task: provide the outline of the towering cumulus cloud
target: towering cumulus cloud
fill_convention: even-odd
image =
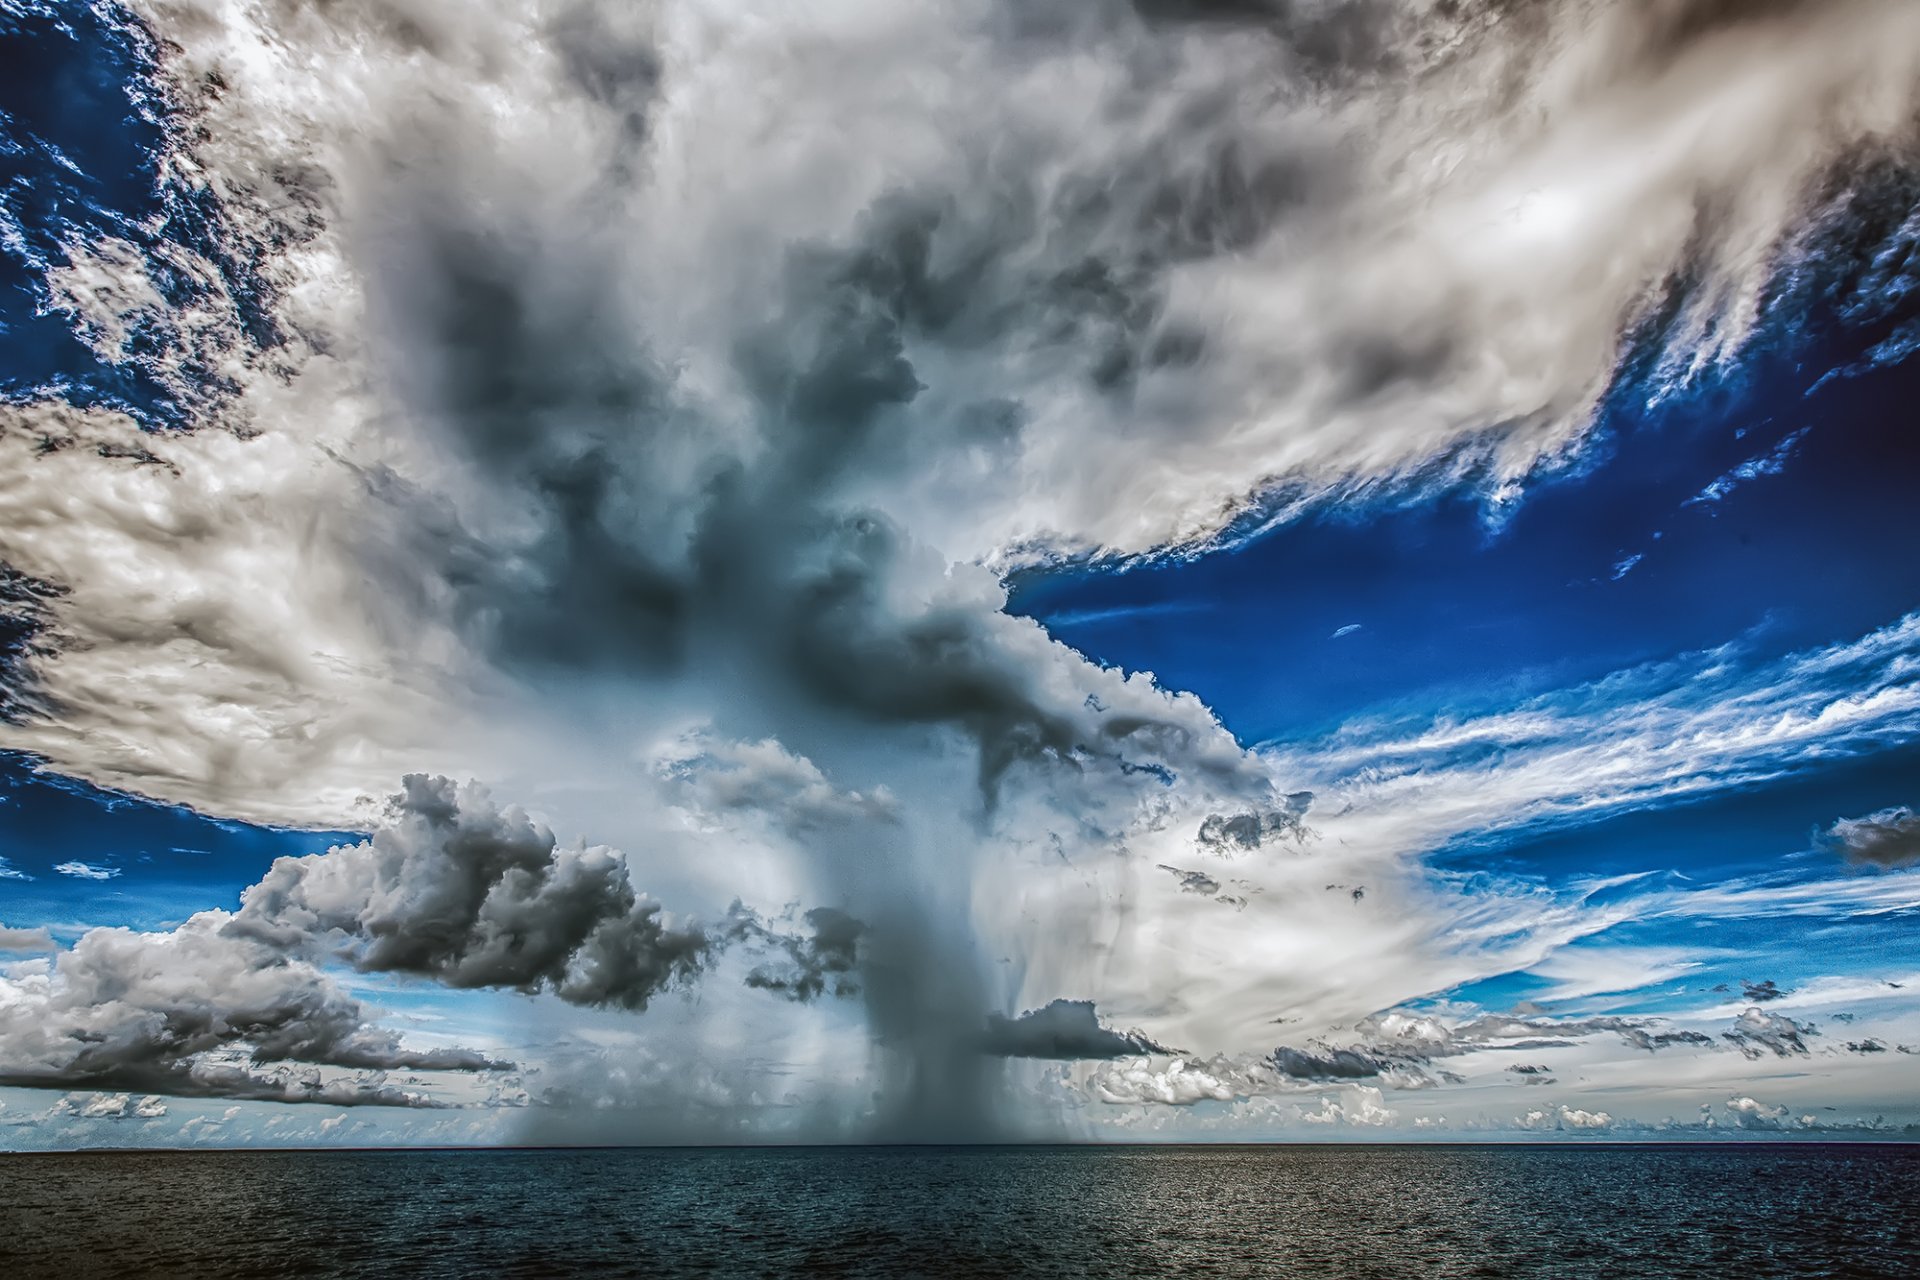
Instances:
[[[1167,555],[1233,540],[1334,497],[1471,482],[1493,510],[1580,453],[1596,406],[1630,357],[1673,388],[1787,317],[1834,221],[1859,216],[1858,174],[1913,143],[1920,9],[1901,0],[833,0],[778,6],[431,0],[127,0],[123,33],[151,61],[167,207],[217,210],[207,237],[171,236],[166,218],[71,246],[46,268],[50,302],[106,360],[139,366],[170,393],[164,411],[55,399],[0,405],[0,554],[35,636],[5,703],[0,746],[34,753],[53,769],[213,813],[290,824],[380,828],[368,843],[280,861],[228,918],[125,944],[273,958],[304,1011],[333,1007],[318,964],[644,1010],[658,991],[695,977],[731,944],[759,948],[748,983],[797,1001],[858,1000],[872,1038],[876,1087],[902,1133],[969,1132],[981,1125],[1009,1058],[1258,1046],[1278,1015],[1351,1020],[1421,992],[1350,965],[1310,997],[1285,984],[1315,952],[1430,949],[1438,934],[1406,922],[1444,893],[1399,848],[1317,848],[1311,794],[1245,749],[1192,697],[1093,663],[1009,613],[1003,575],[1058,558]],[[32,1059],[102,1089],[156,1089],[205,1038],[142,1049],[152,1069],[84,1066],[101,1056],[90,1032]],[[402,775],[475,776],[629,852],[564,843],[546,825],[444,782],[415,776],[385,812],[376,800]],[[77,1011],[101,956],[60,962],[40,1008]],[[714,925],[671,918],[634,886],[660,889]],[[346,1065],[380,1055],[322,1047],[299,1060]],[[1167,949],[1187,968],[1177,996],[1162,989]],[[171,1027],[180,1001],[133,1000]]]

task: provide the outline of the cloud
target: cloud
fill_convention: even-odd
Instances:
[[[1783,1058],[1796,1055],[1805,1056],[1810,1052],[1804,1040],[1819,1033],[1812,1024],[1798,1022],[1783,1015],[1768,1013],[1757,1007],[1749,1007],[1736,1018],[1732,1029],[1722,1035],[1747,1057],[1757,1059],[1766,1051]]]
[[[477,1071],[496,1067],[486,1055],[462,1049],[408,1050],[393,1033],[374,1027],[368,1011],[317,968],[229,930],[234,916],[215,910],[198,914],[170,933],[142,933],[122,928],[92,928],[52,961],[14,967],[0,981],[0,1083],[18,1087],[73,1088],[292,1101],[349,1096],[356,1100],[416,1106],[427,1100],[387,1087],[379,1074],[391,1070]],[[356,1080],[324,1077],[321,1066],[369,1073]]]
[[[1741,984],[1743,998],[1756,1004],[1778,1000],[1792,994],[1791,990],[1782,990],[1772,979],[1756,983],[1743,980]]]
[[[753,936],[773,942],[784,952],[785,964],[758,966],[747,975],[747,985],[784,995],[802,1003],[830,992],[837,997],[859,994],[857,971],[860,959],[860,941],[868,926],[847,913],[833,908],[812,908],[803,915],[812,936],[775,933],[757,921],[735,915],[734,936]]]
[[[46,928],[12,928],[0,925],[0,952],[52,951],[56,945]]]
[[[1514,1119],[1514,1127],[1527,1130],[1596,1131],[1611,1129],[1614,1125],[1614,1118],[1606,1111],[1589,1111],[1562,1104],[1555,1109],[1535,1108]]]
[[[386,822],[369,841],[298,858],[280,857],[260,881],[243,892],[241,907],[225,931],[285,950],[311,945],[337,956],[362,971],[416,974],[457,988],[498,987],[530,992],[549,990],[570,1003],[640,1010],[663,988],[698,974],[714,945],[702,929],[678,924],[632,886],[623,857],[607,847],[566,847],[519,809],[497,807],[482,788],[457,786],[450,779],[411,775],[390,802]]]
[[[1765,454],[1749,460],[1712,481],[1698,494],[1686,500],[1682,505],[1718,504],[1744,483],[1765,476],[1777,475],[1785,471],[1788,461],[1812,428],[1802,428],[1784,437]]]
[[[27,874],[13,867],[6,858],[0,856],[0,880],[29,880],[33,878]]]
[[[1226,1101],[1263,1094],[1272,1090],[1272,1077],[1220,1058],[1209,1061],[1179,1058],[1157,1068],[1149,1059],[1112,1063],[1102,1066],[1089,1081],[1088,1090],[1096,1100],[1111,1105],[1153,1104],[1182,1107],[1208,1101]]]
[[[59,874],[70,877],[94,881],[103,881],[114,878],[121,874],[120,868],[97,866],[75,860],[54,864],[52,869]]]
[[[1343,625],[1330,634],[1329,639],[1340,639],[1355,633],[1363,629],[1363,624],[1353,623]]]
[[[1284,1076],[1296,1079],[1321,1081],[1371,1079],[1390,1069],[1392,1065],[1362,1052],[1351,1049],[1331,1049],[1323,1053],[1315,1053],[1282,1046],[1275,1050],[1270,1060],[1274,1069]]]
[[[1905,867],[1920,863],[1920,813],[1905,805],[1879,811],[1859,818],[1841,819],[1815,837],[1819,847],[1856,863],[1885,867]]]
[[[1514,707],[1472,716],[1416,721],[1361,719],[1313,740],[1273,744],[1261,750],[1275,774],[1296,779],[1316,795],[1315,826],[1323,839],[1420,853],[1466,835],[1481,839],[1522,829],[1540,830],[1760,784],[1920,735],[1920,688],[1912,676],[1920,651],[1920,613],[1851,641],[1761,661],[1739,643],[1612,673],[1601,680],[1535,696]],[[1898,840],[1901,818],[1892,810],[1887,835],[1875,837],[1872,816],[1856,838]]]
[[[1736,1128],[1758,1130],[1777,1130],[1785,1127],[1791,1112],[1785,1105],[1769,1106],[1750,1097],[1739,1096],[1728,1098],[1723,1107],[1727,1118]]]
[[[132,1119],[149,1120],[164,1117],[168,1109],[161,1097],[150,1095],[135,1100],[129,1093],[70,1093],[58,1100],[50,1110],[50,1115],[73,1115],[83,1119]]]
[[[1272,808],[1238,813],[1209,815],[1199,828],[1198,839],[1201,848],[1215,854],[1250,851],[1280,839],[1304,840],[1309,833],[1303,820],[1314,799],[1312,792],[1297,792],[1286,796],[1282,805]]]
[[[1361,1127],[1382,1127],[1394,1123],[1398,1116],[1397,1112],[1385,1106],[1382,1092],[1378,1088],[1364,1085],[1346,1085],[1331,1095],[1323,1097],[1317,1110],[1300,1109],[1299,1117],[1303,1123],[1325,1125],[1345,1125]]]
[[[1137,1031],[1119,1032],[1101,1024],[1092,1001],[1057,999],[1042,1007],[1011,1018],[989,1014],[981,1049],[990,1056],[1068,1060],[1103,1059],[1178,1052],[1158,1044]]]
[[[1217,893],[1221,887],[1218,881],[1204,872],[1184,869],[1160,863],[1159,868],[1172,874],[1178,882],[1182,892],[1211,896]]]

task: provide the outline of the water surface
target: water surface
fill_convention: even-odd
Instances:
[[[459,1151],[96,1153],[0,1156],[0,1277],[81,1275],[540,1276],[588,1273],[658,1277],[719,1275],[976,1276],[1920,1276],[1920,1146],[1742,1144],[1737,1146],[1361,1146],[705,1149]]]

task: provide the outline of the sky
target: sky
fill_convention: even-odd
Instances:
[[[1920,439],[1920,11],[1905,0],[1548,0],[809,0],[805,3],[353,0],[0,0],[0,1148],[631,1142],[1896,1139],[1920,1134]]]

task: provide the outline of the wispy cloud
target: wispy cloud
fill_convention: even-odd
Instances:
[[[1149,618],[1203,613],[1211,609],[1211,604],[1204,601],[1181,600],[1068,611],[1046,615],[1042,620],[1048,626],[1084,626]]]
[[[1733,468],[1715,479],[1699,492],[1684,502],[1682,506],[1711,505],[1719,503],[1744,484],[1761,477],[1778,475],[1784,472],[1792,456],[1810,431],[1811,427],[1803,427],[1780,440],[1772,449]]]
[[[53,865],[53,870],[63,876],[94,881],[105,881],[119,876],[122,872],[119,868],[95,865],[76,860],[72,860]]]
[[[1512,709],[1463,718],[1355,721],[1327,738],[1268,745],[1263,751],[1277,775],[1299,779],[1317,794],[1322,831],[1353,843],[1416,854],[1462,835],[1576,821],[1764,782],[1920,736],[1920,613],[1852,642],[1757,662],[1737,644],[1615,673],[1601,680],[1543,695]]]

